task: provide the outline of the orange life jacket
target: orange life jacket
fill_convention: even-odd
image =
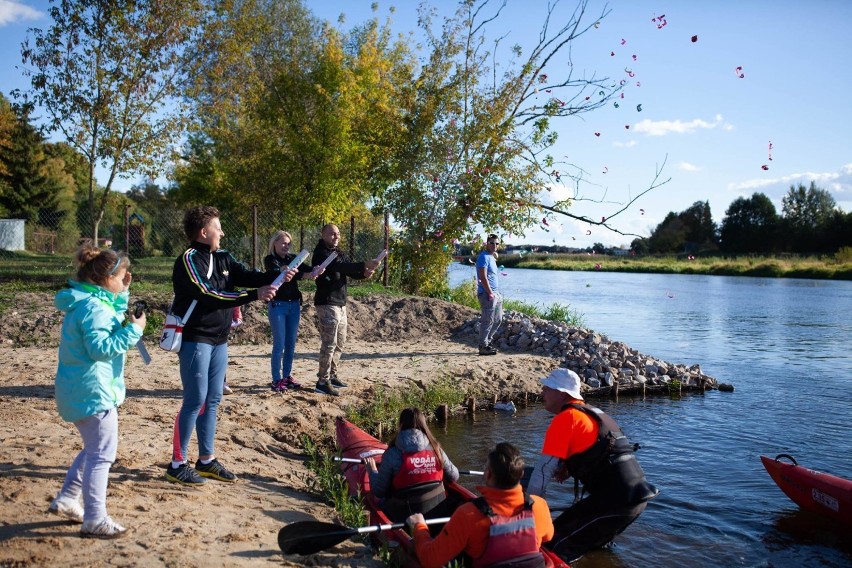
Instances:
[[[518,514],[511,516],[503,516],[495,514],[483,496],[472,501],[481,512],[489,518],[491,524],[489,530],[489,539],[485,550],[479,558],[473,559],[473,568],[508,566],[515,568],[539,568],[545,566],[545,559],[539,549],[534,516],[532,511],[533,501],[531,497],[524,492],[524,505]]]

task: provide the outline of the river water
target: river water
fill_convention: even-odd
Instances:
[[[798,509],[769,478],[758,456],[791,453],[804,466],[852,479],[852,427],[849,420],[852,383],[852,282],[683,275],[632,274],[511,269],[499,282],[505,297],[541,304],[565,303],[582,313],[585,326],[670,363],[700,364],[703,372],[735,387],[735,393],[711,392],[673,397],[665,395],[592,401],[614,417],[632,440],[642,444],[637,455],[649,480],[662,491],[641,517],[618,538],[612,548],[591,553],[573,564],[577,567],[678,566],[852,566],[852,530]],[[504,439],[521,447],[525,458],[534,462],[551,415],[538,406],[514,414],[479,412],[476,417],[454,420],[436,434],[455,463],[463,469],[482,469],[487,450]],[[550,506],[569,505],[573,496],[572,482],[556,490]],[[473,268],[455,264],[450,270],[451,285],[473,277]],[[461,480],[472,486],[476,479]]]

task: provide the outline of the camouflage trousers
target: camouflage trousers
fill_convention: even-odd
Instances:
[[[319,305],[316,309],[317,319],[321,342],[319,357],[319,366],[318,377],[320,381],[324,381],[337,374],[338,365],[346,342],[348,325],[346,307]]]

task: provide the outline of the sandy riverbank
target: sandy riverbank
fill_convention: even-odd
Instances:
[[[315,438],[330,435],[334,417],[342,414],[346,406],[361,403],[376,384],[417,388],[440,376],[455,376],[464,387],[478,388],[501,395],[538,390],[538,380],[558,364],[555,359],[510,351],[490,358],[475,356],[476,337],[455,335],[453,331],[476,315],[476,311],[436,300],[377,296],[351,303],[350,338],[341,376],[351,386],[335,399],[305,390],[278,394],[269,391],[269,344],[251,345],[265,341],[264,321],[258,309],[248,309],[245,324],[231,346],[228,379],[235,391],[222,402],[217,439],[217,456],[242,478],[234,486],[211,481],[201,488],[184,488],[166,482],[163,475],[170,453],[172,424],[182,398],[176,357],[148,345],[154,359],[146,368],[135,351],[129,355],[126,373],[129,397],[120,410],[118,458],[111,471],[108,504],[109,513],[133,531],[118,541],[96,541],[78,538],[79,527],[45,512],[61,483],[68,465],[81,446],[75,427],[59,419],[52,396],[60,315],[51,308],[50,298],[21,298],[18,310],[7,311],[0,326],[0,353],[4,370],[0,386],[0,566],[82,565],[199,566],[205,565],[254,566],[264,563],[277,565],[382,566],[367,546],[348,541],[330,551],[307,557],[282,557],[275,539],[282,524],[305,519],[334,520],[334,511],[308,491],[304,463],[279,457],[267,449],[270,444],[298,453],[298,436],[304,432]],[[314,384],[318,340],[310,306],[306,306],[293,374],[307,386]],[[197,447],[194,436],[189,451],[194,460]]]

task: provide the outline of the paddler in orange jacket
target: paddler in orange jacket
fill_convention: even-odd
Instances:
[[[415,541],[417,558],[424,568],[444,566],[463,552],[472,559],[474,567],[485,566],[512,559],[527,560],[526,566],[544,565],[544,560],[539,551],[542,542],[552,539],[554,530],[548,505],[542,498],[525,494],[519,482],[524,472],[524,462],[517,447],[502,441],[489,454],[484,473],[485,486],[477,487],[483,496],[458,508],[436,538],[432,539],[422,514],[411,515],[407,520]],[[504,529],[495,531],[492,537],[492,526]]]

